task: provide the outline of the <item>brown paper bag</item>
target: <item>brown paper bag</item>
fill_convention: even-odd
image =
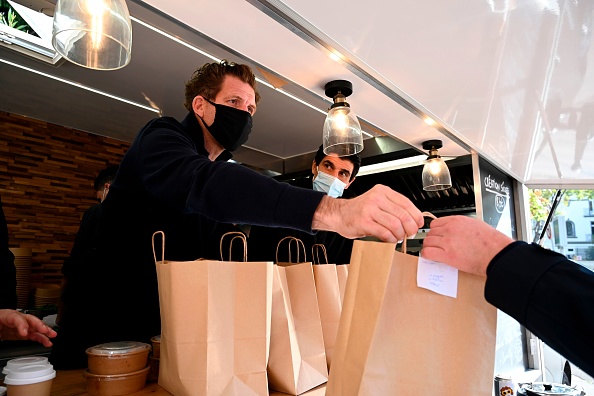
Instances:
[[[313,270],[319,310],[322,327],[326,358],[328,368],[330,367],[336,339],[342,306],[341,295],[337,270],[337,265],[328,263],[326,250],[324,244],[314,244],[312,248]]]
[[[483,296],[485,278],[459,272],[457,298],[446,297],[416,286],[417,257],[395,251],[395,245],[387,243],[355,241],[349,271],[349,277],[326,395],[340,396],[357,395],[430,395],[451,396],[463,394],[491,396],[494,365],[496,318],[496,309],[487,303]]]
[[[338,279],[340,295],[341,303],[341,307],[344,302],[344,297],[346,289],[347,282],[348,276],[349,264],[343,264],[341,265],[336,265],[336,270]]]
[[[160,233],[163,239],[161,260],[156,262],[158,279],[162,329],[161,338],[159,384],[176,396],[214,395],[268,395],[266,368],[269,350],[273,266],[271,262],[242,262],[199,260],[183,262],[165,261],[165,236],[161,231],[153,234],[153,252],[155,235]],[[245,237],[239,233],[230,233],[235,235],[232,240],[241,238],[245,244]],[[244,261],[247,256],[244,247]]]
[[[297,253],[297,263],[278,263],[274,267],[274,273],[272,297],[272,316],[270,350],[268,366],[269,385],[271,389],[294,395],[298,395],[327,381],[327,369],[322,329],[311,262],[299,263],[299,253]],[[289,250],[293,241],[299,251],[299,243],[303,246],[301,241],[293,237],[287,237],[280,241],[278,247],[284,240],[289,240]]]

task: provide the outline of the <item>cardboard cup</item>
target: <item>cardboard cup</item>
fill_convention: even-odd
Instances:
[[[23,385],[13,385],[7,384],[7,391],[10,396],[50,396],[52,384],[54,379],[52,379],[41,382]]]
[[[56,373],[52,365],[48,364],[35,364],[19,366],[11,368],[6,375],[4,382],[7,388],[8,395],[13,396],[49,396],[51,391],[52,384],[55,377]]]

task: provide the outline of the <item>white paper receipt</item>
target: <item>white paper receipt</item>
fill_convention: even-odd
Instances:
[[[418,261],[417,282],[417,286],[430,290],[443,295],[455,298],[457,297],[458,275],[458,269],[439,262],[429,260],[419,257]]]

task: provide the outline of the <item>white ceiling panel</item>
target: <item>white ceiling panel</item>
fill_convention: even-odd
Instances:
[[[444,155],[461,155],[468,154],[468,150],[451,141],[435,129],[429,126],[416,116],[412,115],[391,99],[354,73],[342,62],[336,62],[329,57],[327,51],[312,45],[281,23],[273,19],[248,2],[234,0],[204,1],[180,1],[150,0],[145,2],[219,42],[250,59],[254,59],[260,64],[289,80],[324,98],[324,84],[332,80],[345,79],[353,83],[353,95],[347,99],[357,115],[377,126],[391,135],[420,149],[422,141],[437,138],[444,140]],[[206,12],[186,12],[191,7]]]
[[[352,81],[355,92],[347,100],[372,133],[389,135],[420,150],[422,141],[439,138],[445,143],[439,154],[457,157],[475,151],[494,162],[501,169],[529,185],[568,186],[594,184],[594,156],[588,156],[594,136],[594,52],[591,44],[594,16],[594,1],[585,0],[426,0],[398,2],[384,0],[325,2],[310,0],[128,0],[128,5],[134,21],[132,61],[125,69],[102,73],[63,63],[52,66],[0,48],[3,87],[18,94],[0,97],[0,109],[130,141],[140,126],[153,116],[151,111],[103,97],[96,100],[74,85],[60,86],[30,69],[150,107],[157,107],[167,115],[183,118],[183,83],[197,67],[210,59],[190,48],[194,46],[220,59],[249,63],[264,82],[272,75],[283,90],[324,111],[331,104],[324,94],[324,84],[337,78]],[[258,163],[295,157],[313,151],[320,143],[324,114],[289,98],[278,90],[259,83],[263,99],[254,120],[255,127],[246,148],[265,156]],[[21,4],[30,2],[47,12],[55,0],[18,0]],[[427,116],[437,121],[433,127],[422,121]],[[149,29],[146,24],[164,31],[170,38]],[[109,123],[101,120],[101,114],[110,114]]]
[[[594,183],[591,158],[582,154],[592,138],[594,123],[588,115],[594,92],[591,39],[594,2],[589,1],[539,0],[472,0],[397,2],[383,0],[328,2],[308,0],[262,1],[178,1],[150,0],[149,3],[311,91],[323,96],[323,84],[332,79],[343,78],[354,82],[354,94],[349,101],[358,115],[406,142],[420,148],[420,141],[437,137],[445,140],[444,155],[460,155],[470,148],[489,158],[501,168],[523,181],[564,185]],[[416,116],[401,108],[394,99],[394,95],[404,97],[424,114],[432,115],[443,128],[423,127]],[[328,57],[328,50],[342,53],[343,61],[335,62]],[[271,15],[267,8],[280,9],[289,21]],[[303,25],[310,36],[303,39]],[[188,12],[190,8],[205,12]]]

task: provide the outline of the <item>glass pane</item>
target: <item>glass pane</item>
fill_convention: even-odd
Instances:
[[[548,249],[558,252],[575,262],[594,272],[594,212],[593,208],[594,196],[594,190],[565,190],[558,201],[559,202],[548,224],[546,224],[547,217],[554,201],[557,190],[534,189],[529,191],[532,226],[532,230],[534,237],[533,241]],[[571,371],[571,385],[581,386],[587,394],[594,394],[594,379],[570,363]],[[556,372],[563,369],[564,362],[545,361],[546,370],[556,379],[561,378],[562,374]]]

